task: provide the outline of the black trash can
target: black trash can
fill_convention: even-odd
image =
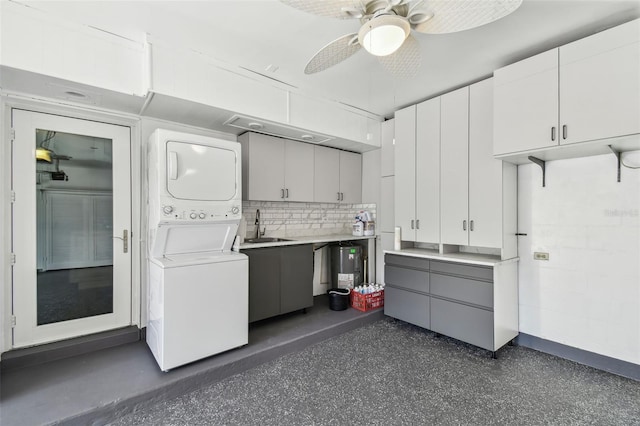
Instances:
[[[349,299],[350,289],[332,288],[327,291],[329,299],[329,306],[331,310],[337,311],[346,310],[349,306]]]

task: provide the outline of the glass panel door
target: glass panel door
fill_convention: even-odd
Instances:
[[[130,192],[130,140],[128,128],[89,121],[19,110],[14,110],[12,116],[16,136],[13,148],[13,189],[16,195],[13,207],[13,252],[17,255],[13,273],[13,294],[16,323],[14,330],[14,348],[58,340],[129,325],[131,321],[131,258],[128,247],[131,211]]]

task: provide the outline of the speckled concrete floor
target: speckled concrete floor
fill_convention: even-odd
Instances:
[[[425,424],[549,424],[640,425],[640,383],[522,347],[504,347],[495,361],[487,352],[392,319],[385,319],[375,323],[309,347],[180,397],[128,415],[118,420],[114,425],[204,425],[227,424],[256,425],[340,425],[365,424],[370,425]]]

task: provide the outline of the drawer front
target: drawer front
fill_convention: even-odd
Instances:
[[[386,254],[385,257],[385,264],[400,266],[404,266],[414,268],[425,270],[429,270],[429,259],[415,257]]]
[[[429,296],[419,294],[408,291],[387,286],[385,289],[384,314],[425,328],[430,328]]]
[[[489,311],[439,299],[432,297],[430,302],[431,316],[431,330],[442,334],[474,345],[492,351],[494,350],[493,335],[493,313]]]
[[[437,261],[431,260],[431,271],[463,276],[466,277],[479,279],[493,281],[493,267],[475,266],[457,263]]]
[[[493,309],[493,283],[439,274],[435,273],[431,273],[430,280],[430,294],[440,296]]]
[[[385,283],[392,286],[421,292],[425,293],[429,293],[429,272],[403,268],[390,265],[385,265]]]

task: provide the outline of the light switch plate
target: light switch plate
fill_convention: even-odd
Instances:
[[[549,259],[549,253],[545,252],[534,252],[534,259],[537,260],[544,260],[548,261]]]

